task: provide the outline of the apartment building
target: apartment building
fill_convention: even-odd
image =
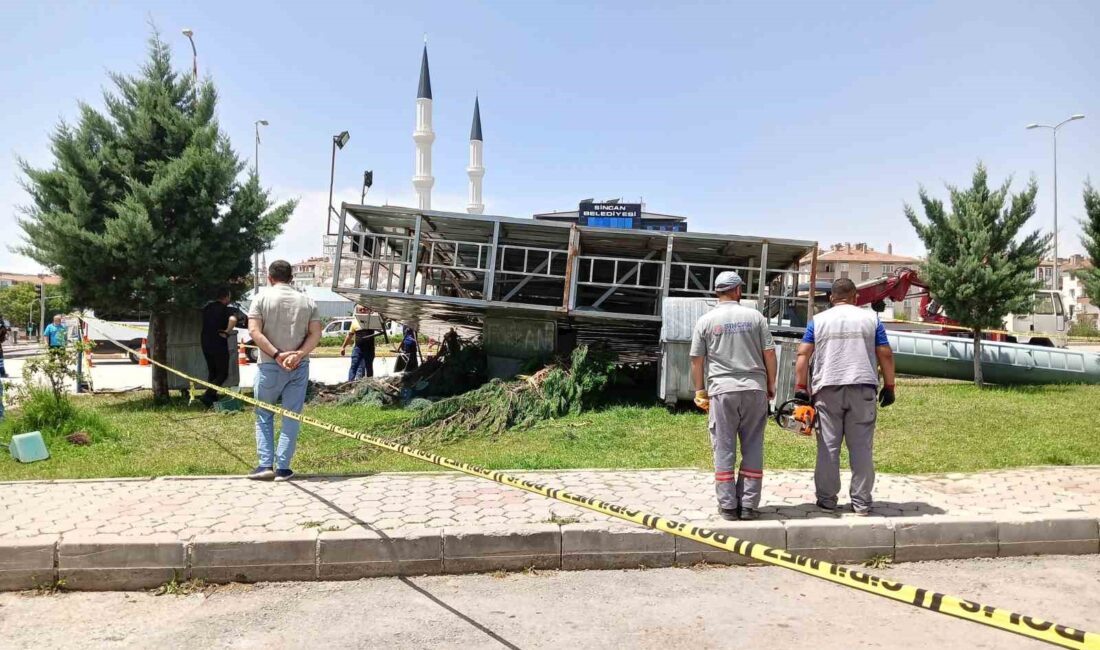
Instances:
[[[20,284],[31,284],[36,286],[43,284],[50,286],[55,286],[61,284],[61,278],[55,275],[41,274],[29,274],[4,272],[0,271],[0,288],[13,286]]]
[[[1084,285],[1077,276],[1082,269],[1091,268],[1089,259],[1079,253],[1066,258],[1059,258],[1058,271],[1061,278],[1061,287],[1062,301],[1071,320],[1096,324],[1100,318],[1100,307],[1094,304],[1086,293]],[[1053,259],[1046,259],[1036,268],[1036,276],[1042,283],[1043,288],[1049,289],[1053,288]]]
[[[922,264],[919,258],[893,254],[892,244],[888,244],[886,252],[875,251],[867,243],[859,243],[842,243],[834,244],[827,250],[819,251],[817,261],[817,280],[822,281],[830,281],[841,278],[848,278],[859,284],[865,281],[888,275],[902,267],[915,268]],[[800,262],[800,271],[803,277],[809,277],[811,257],[804,257]]]

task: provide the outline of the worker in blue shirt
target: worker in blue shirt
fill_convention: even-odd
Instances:
[[[849,278],[835,280],[831,292],[831,308],[815,316],[807,328],[799,348],[796,364],[796,398],[813,403],[818,415],[817,458],[814,477],[817,507],[828,512],[836,511],[840,488],[840,448],[842,441],[848,449],[851,470],[850,495],[852,512],[865,517],[870,513],[875,475],[873,459],[873,441],[878,407],[887,407],[895,402],[895,364],[885,329],[874,313],[855,306],[857,288]],[[882,373],[882,388],[879,392],[879,369]]]

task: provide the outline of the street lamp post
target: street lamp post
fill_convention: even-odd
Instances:
[[[261,142],[259,127],[260,125],[266,126],[270,123],[266,120],[258,120],[254,123],[255,129],[255,148],[254,167],[257,178],[259,175],[259,146]]]
[[[254,122],[255,132],[255,144],[254,167],[254,173],[259,181],[259,146],[261,142],[259,128],[261,125],[266,126],[270,123],[266,120],[258,120]],[[258,291],[260,284],[261,274],[259,258],[260,254],[259,250],[254,252],[254,289]]]
[[[336,212],[332,204],[334,188],[334,176],[336,153],[338,148],[342,150],[350,139],[350,135],[348,131],[344,131],[333,136],[332,159],[330,173],[330,187],[328,207],[328,212],[326,216],[326,234],[331,235],[331,226],[332,214]]]
[[[1034,123],[1025,126],[1029,130],[1039,128],[1050,129],[1052,133],[1053,153],[1053,203],[1054,209],[1053,232],[1053,289],[1060,292],[1060,278],[1058,268],[1058,205],[1057,182],[1057,133],[1059,128],[1072,121],[1083,119],[1084,114],[1075,114],[1055,125],[1049,125]]]
[[[192,48],[193,54],[193,75],[197,81],[198,74],[197,71],[197,50],[193,38],[194,33],[192,29],[188,28],[184,28],[182,32],[188,39]]]

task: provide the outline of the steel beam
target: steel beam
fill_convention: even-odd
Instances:
[[[681,257],[678,254],[672,253],[673,260],[677,262],[685,265],[685,276],[700,290],[706,292],[712,290],[712,287],[705,287],[695,276],[690,273],[690,268],[691,264],[683,262]],[[715,265],[700,265],[710,267]]]
[[[344,234],[346,227],[346,207],[342,206],[341,211],[340,226],[338,234],[337,245],[334,258],[333,290],[339,286],[340,273],[343,250]],[[254,289],[258,292],[259,286]]]
[[[614,285],[606,290],[592,305],[592,307],[598,307],[617,290],[619,289],[635,275],[641,270],[641,261],[648,261],[655,257],[659,251],[652,251],[642,259],[638,261],[633,269],[624,275],[622,279],[614,278]]]
[[[405,289],[405,293],[410,294],[414,294],[419,256],[420,242],[423,220],[423,215],[417,214],[415,221],[415,225],[414,234],[409,253],[409,266],[410,272],[407,284]]]
[[[506,295],[502,298],[502,302],[507,302],[521,289],[536,276],[534,274],[540,273],[543,269],[548,267],[552,258],[549,254],[547,260],[535,268],[533,272],[525,277]]]

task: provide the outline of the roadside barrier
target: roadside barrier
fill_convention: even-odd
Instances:
[[[92,345],[89,338],[86,334],[83,338],[83,346],[85,350],[86,362],[89,368],[94,368]]]
[[[279,407],[207,382],[156,361],[151,363],[191,382],[255,406],[314,427],[445,468],[519,489],[757,560],[900,602],[1067,648],[1091,650],[1100,650],[1100,634],[1069,627],[1033,617],[885,579],[860,571],[778,549],[639,510],[522,479],[501,471],[489,470],[364,433],[360,433]],[[133,351],[103,334],[106,338],[127,351]]]

